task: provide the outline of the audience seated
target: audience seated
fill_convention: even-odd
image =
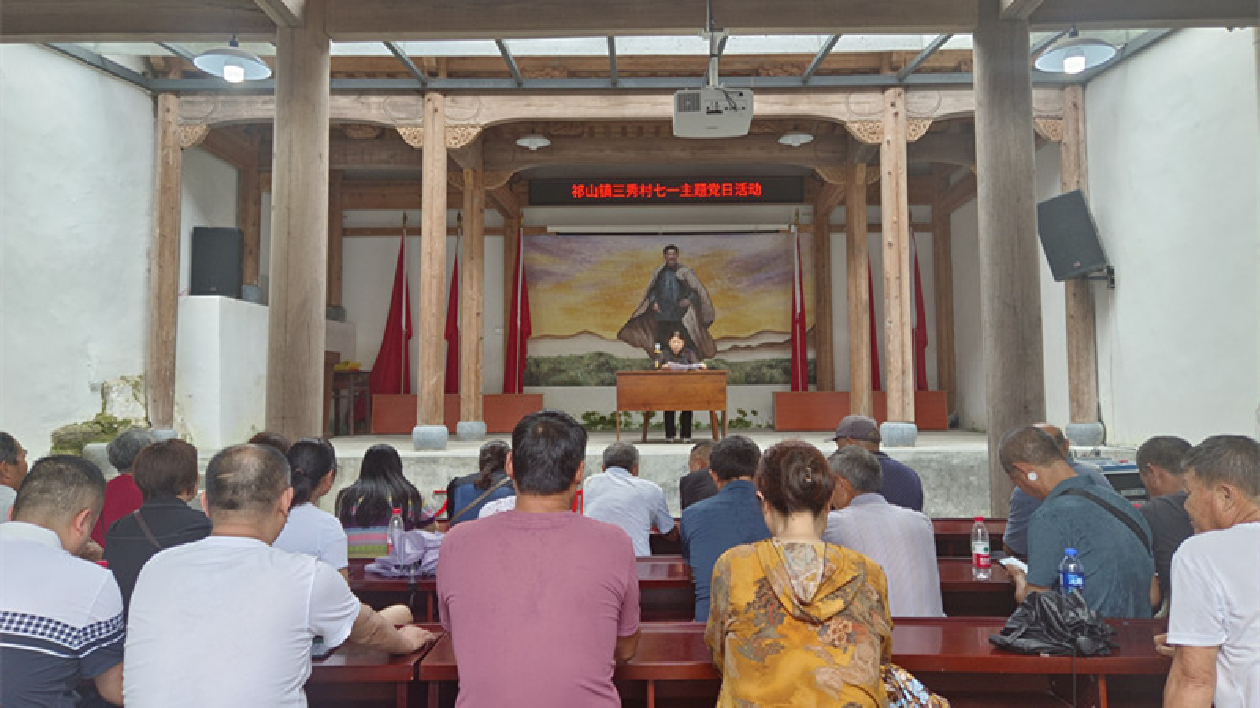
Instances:
[[[0,524],[9,520],[10,511],[17,494],[17,490],[20,486],[27,473],[26,450],[20,445],[16,439],[7,433],[0,432]]]
[[[924,502],[921,480],[917,472],[908,466],[880,451],[881,436],[876,421],[868,416],[850,415],[843,418],[839,424],[833,439],[839,447],[856,445],[876,455],[883,472],[884,483],[879,492],[889,503],[917,511],[922,511]]]
[[[636,650],[639,633],[639,595],[636,564],[632,544],[621,530],[570,511],[583,475],[587,433],[570,415],[556,411],[543,411],[525,416],[515,427],[506,469],[517,487],[516,509],[474,523],[456,525],[444,539],[437,575],[437,589],[442,625],[450,632],[459,667],[459,706],[548,706],[619,707],[621,703],[612,679],[614,661],[628,660]]]
[[[107,570],[74,557],[86,546],[104,501],[106,484],[100,469],[87,460],[72,456],[53,456],[36,461],[19,490],[12,511],[12,522],[0,525],[0,558],[4,562],[0,578],[0,705],[11,707],[34,706],[69,707],[79,704],[75,689],[80,680],[91,679],[104,700],[122,705],[124,626],[122,596],[112,574]]]
[[[1028,528],[1031,517],[1042,502],[1017,487],[1012,491],[1007,524],[1003,536],[1004,551],[1022,559],[1027,559],[1028,549]],[[1043,422],[1035,425],[1051,436],[1058,446],[1062,456],[1076,473],[1087,478],[1107,490],[1113,490],[1112,485],[1097,466],[1073,459],[1068,439],[1057,426]]]
[[[585,516],[618,526],[631,538],[636,556],[651,556],[649,539],[653,526],[670,541],[677,541],[678,533],[661,487],[654,482],[638,478],[639,454],[636,448],[629,443],[615,442],[603,451],[603,472],[592,476],[585,481],[583,502]]]
[[[151,443],[141,450],[134,460],[132,476],[144,499],[140,508],[115,522],[108,531],[104,557],[122,592],[125,607],[129,605],[136,580],[142,568],[152,556],[164,549],[205,538],[211,531],[211,523],[204,513],[190,508],[187,503],[195,493],[198,485],[197,449],[178,438]]]
[[[719,558],[713,572],[712,605],[705,632],[706,642],[723,680],[717,706],[830,705],[856,708],[888,705],[881,677],[881,664],[891,659],[892,622],[889,616],[885,575],[876,563],[853,551],[821,540],[835,479],[822,453],[807,443],[789,440],[767,449],[755,476],[765,520],[774,538],[732,548]]]
[[[318,501],[331,490],[336,474],[336,454],[332,444],[325,440],[316,438],[305,438],[290,446],[287,458],[291,471],[291,482],[294,493],[285,526],[272,545],[281,550],[313,556],[325,562],[348,577],[348,546],[347,535],[338,519],[317,506]]]
[[[714,496],[700,501],[683,511],[681,529],[683,555],[690,567],[695,589],[695,621],[704,622],[709,617],[710,589],[714,565],[719,557],[729,549],[739,545],[764,540],[770,537],[752,479],[762,454],[752,439],[739,435],[731,435],[712,446],[710,479],[718,490]]]
[[[1161,593],[1165,603],[1169,601],[1171,593],[1170,569],[1173,555],[1183,541],[1195,533],[1185,506],[1187,496],[1182,459],[1191,446],[1187,440],[1171,436],[1155,436],[1143,443],[1136,452],[1136,462],[1140,478],[1150,497],[1139,509],[1153,532],[1153,548]]]
[[[137,428],[133,428],[119,434],[107,447],[107,453],[110,464],[120,473],[107,483],[104,507],[92,533],[92,540],[102,547],[106,545],[106,534],[116,520],[133,512],[143,504],[143,496],[130,474],[135,458],[144,447],[156,440],[151,431]]]
[[[454,478],[447,486],[447,516],[450,527],[465,521],[477,519],[480,511],[487,503],[514,495],[515,491],[505,470],[506,460],[511,447],[505,442],[498,439],[484,444],[479,450],[479,473]]]
[[[1058,583],[1058,569],[1067,548],[1076,548],[1085,573],[1083,596],[1090,607],[1106,618],[1148,618],[1153,605],[1159,604],[1150,528],[1131,503],[1112,490],[1076,473],[1066,460],[1058,443],[1040,427],[1026,426],[1008,432],[1001,440],[999,451],[1001,465],[1016,486],[1041,502],[1028,525],[1028,575],[1016,569],[1011,570],[1016,586],[1016,600],[1021,603],[1029,592],[1052,590]]]
[[[836,488],[832,498],[833,511],[829,514],[823,540],[863,554],[881,566],[887,578],[890,610],[894,617],[940,617],[944,615],[932,520],[921,513],[888,503],[878,491],[882,486],[882,469],[874,455],[856,446],[849,446],[836,451],[829,459],[830,467],[836,474]]]
[[[411,653],[433,637],[418,626],[392,627],[394,621],[411,619],[404,608],[378,613],[358,601],[332,567],[309,556],[277,550],[270,545],[284,527],[293,494],[286,459],[272,447],[242,445],[223,450],[210,461],[206,477],[206,500],[215,535],[158,553],[142,570],[132,598],[126,643],[127,665],[124,680],[125,705],[134,708],[181,706],[305,706],[302,688],[311,671],[311,639],[317,636],[332,647],[350,640],[392,653]]]
[[[1167,644],[1173,646],[1173,663],[1165,691],[1164,708],[1207,708],[1215,702],[1216,708],[1249,708],[1260,705],[1260,569],[1256,566],[1260,555],[1260,443],[1243,435],[1212,436],[1185,454],[1187,497],[1185,505],[1198,535],[1186,539],[1173,557],[1171,577],[1173,588]]]
[[[688,462],[689,473],[679,479],[680,508],[684,511],[694,504],[715,495],[718,490],[710,473],[710,455],[714,444],[709,441],[701,441],[692,447]]]
[[[348,534],[349,558],[376,558],[387,554],[387,527],[394,508],[400,508],[406,529],[422,528],[433,521],[425,516],[421,494],[403,474],[401,459],[396,449],[386,443],[371,446],[365,453],[360,468],[359,480],[338,493],[335,505],[336,514]]]

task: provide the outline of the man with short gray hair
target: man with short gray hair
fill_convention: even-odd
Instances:
[[[115,521],[136,511],[143,503],[143,494],[134,481],[130,472],[135,459],[142,449],[157,439],[149,429],[131,428],[119,434],[108,444],[106,451],[110,463],[119,473],[116,477],[109,481],[106,488],[105,503],[95,528],[92,533],[92,541],[104,548],[108,531]]]
[[[639,453],[633,445],[616,441],[603,451],[603,472],[589,477],[584,484],[583,504],[585,516],[618,526],[624,530],[632,541],[636,556],[651,556],[650,534],[653,527],[666,535],[667,540],[674,541],[678,539],[678,532],[661,487],[652,481],[639,479]]]
[[[881,467],[883,475],[883,486],[877,490],[890,504],[922,512],[924,501],[921,479],[915,470],[880,450],[881,436],[877,422],[869,416],[849,415],[843,418],[838,426],[833,439],[839,447],[857,446],[873,454]]]
[[[828,461],[838,480],[832,498],[833,511],[828,515],[827,525],[822,537],[824,541],[845,547],[868,556],[883,568],[887,577],[890,613],[896,617],[942,617],[943,612],[933,527],[930,519],[920,512],[890,504],[879,492],[883,484],[883,469],[874,454],[857,446],[847,446],[832,454]]]
[[[378,613],[360,603],[336,569],[312,556],[286,552],[270,546],[285,526],[293,494],[288,462],[276,449],[255,445],[240,445],[222,450],[208,464],[204,499],[214,530],[209,538],[164,550],[149,560],[140,573],[131,601],[126,650],[128,664],[123,685],[127,707],[305,706],[303,686],[310,674],[312,640],[320,636],[328,647],[350,641],[399,655],[416,651],[433,637],[418,626],[393,627],[411,622],[410,613],[400,605]]]

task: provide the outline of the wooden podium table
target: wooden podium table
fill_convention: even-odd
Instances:
[[[727,424],[727,372],[706,370],[676,371],[666,370],[616,372],[616,423],[617,439],[620,440],[620,411],[645,411],[642,442],[647,442],[647,413],[654,411],[686,411],[705,410],[709,411],[714,441],[726,436]],[[721,433],[719,437],[719,412]]]

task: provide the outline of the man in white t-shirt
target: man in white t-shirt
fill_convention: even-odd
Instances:
[[[145,564],[132,597],[128,626],[124,696],[128,707],[204,706],[209,707],[264,706],[306,706],[303,686],[309,676],[312,640],[318,636],[330,647],[349,641],[400,654],[419,650],[433,635],[415,626],[394,629],[393,624],[411,620],[404,607],[377,613],[359,602],[337,570],[315,558],[276,549],[270,545],[284,528],[292,496],[287,460],[272,448],[243,444],[222,451],[212,459],[206,471],[206,505],[214,530],[209,538],[162,551]]]
[[[615,525],[623,529],[632,540],[635,556],[651,556],[649,538],[653,525],[671,541],[678,540],[678,533],[661,487],[656,483],[638,478],[639,456],[637,449],[632,444],[617,442],[608,446],[603,453],[603,472],[592,476],[585,481],[583,503],[585,516]]]
[[[1172,558],[1171,577],[1173,589],[1167,645],[1158,647],[1175,657],[1165,689],[1165,708],[1207,708],[1215,702],[1216,708],[1253,708],[1260,705],[1260,564],[1260,442],[1242,435],[1212,436],[1191,450],[1183,458],[1189,495],[1185,505],[1197,534],[1185,540]]]

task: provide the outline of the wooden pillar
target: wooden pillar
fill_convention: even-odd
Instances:
[[[1095,326],[1095,308],[1092,281],[1081,278],[1065,280],[1067,361],[1069,394],[1070,423],[1098,423],[1099,419]],[[1084,102],[1084,88],[1080,85],[1072,85],[1064,89],[1064,128],[1062,142],[1061,186],[1064,192],[1080,189],[1088,195]]]
[[[867,164],[857,163],[850,166],[846,196],[846,254],[849,345],[850,351],[850,409],[852,413],[870,416],[874,415],[871,368],[870,313],[867,229]]]
[[[481,166],[481,144],[479,140],[471,151],[472,164],[463,169],[463,201],[464,231],[461,248],[460,289],[460,422],[483,422],[484,310],[485,297],[484,214],[485,207],[484,172]]]
[[[444,424],[444,323],[443,292],[446,257],[447,163],[445,112],[445,96],[431,90],[424,95],[422,175],[421,255],[418,400],[417,421],[420,426],[440,426]]]
[[[510,322],[514,281],[514,271],[516,264],[516,256],[523,217],[519,216],[511,216],[504,214],[504,223],[503,255],[504,271],[504,278],[503,291],[504,295],[503,314],[503,350],[505,362],[509,360],[507,334],[510,327]]]
[[[275,124],[270,274],[268,374],[267,379],[266,428],[293,439],[322,433],[323,385],[328,228],[330,41],[324,30],[325,0],[307,0],[303,27],[277,29],[276,47]]]
[[[979,22],[973,39],[976,110],[977,193],[981,303],[981,334],[987,390],[987,415],[991,507],[995,517],[1008,514],[1011,483],[998,462],[998,445],[1003,434],[1016,427],[1041,421],[1045,416],[1044,371],[1040,293],[1039,248],[1036,224],[1035,153],[1027,21],[999,19],[1001,0],[979,0]]]
[[[912,303],[911,238],[907,183],[907,120],[904,88],[891,88],[884,91],[883,138],[880,148],[882,234],[883,251],[885,339],[887,370],[885,391],[887,396],[887,418],[890,422],[913,423],[915,390]]]
[[[256,160],[254,165],[241,170],[238,184],[237,209],[237,224],[243,233],[243,249],[242,282],[247,285],[260,286],[260,257],[262,192],[259,166]]]
[[[953,305],[951,216],[941,197],[948,178],[943,176],[937,184],[937,191],[932,200],[933,250],[936,328],[938,387],[946,393],[948,414],[953,415],[956,411],[957,385],[954,340],[954,314]]]
[[[179,98],[176,94],[162,93],[157,97],[157,156],[155,228],[150,256],[149,295],[149,335],[146,372],[146,399],[150,424],[153,428],[172,429],[174,422],[174,401],[179,278],[180,274],[181,175],[182,159],[179,131]]]
[[[338,307],[342,306],[343,284],[343,236],[344,232],[342,194],[343,170],[334,170],[329,174],[328,221],[328,260],[327,306]],[[348,358],[348,353],[342,352],[343,358]]]
[[[835,202],[820,200],[815,203],[813,221],[813,251],[815,290],[815,316],[816,390],[821,391],[835,391],[834,341],[832,318],[831,246],[831,215]]]

